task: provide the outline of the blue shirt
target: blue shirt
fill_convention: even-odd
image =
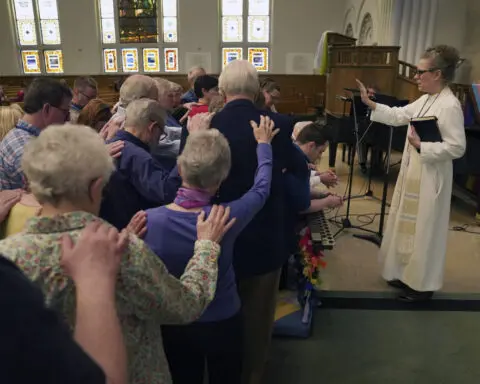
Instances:
[[[298,159],[297,162],[298,164],[302,158],[304,167],[297,167],[294,171],[287,169],[284,175],[286,206],[287,207],[285,225],[287,247],[290,253],[294,253],[297,248],[297,239],[295,233],[295,227],[297,220],[297,215],[301,212],[307,210],[311,204],[310,181],[310,171],[308,167],[309,160],[300,148],[295,144],[294,144],[296,151],[294,151],[294,157]]]
[[[240,305],[235,279],[235,274],[232,264],[234,244],[239,234],[265,204],[270,192],[272,168],[272,147],[267,144],[259,144],[257,148],[258,166],[253,187],[239,199],[225,204],[231,208],[231,216],[236,218],[235,224],[224,237],[221,243],[221,254],[218,260],[219,267],[216,293],[214,299],[198,321],[205,322],[220,321],[231,317],[239,311]],[[197,237],[196,225],[198,212],[178,211],[163,207],[147,210],[147,233],[144,240],[153,251],[160,257],[167,267],[170,273],[178,278],[184,273],[185,269],[193,254],[194,244]],[[212,206],[208,206],[204,208],[207,218]]]
[[[0,190],[26,189],[27,185],[27,181],[21,168],[21,162],[23,155],[25,146],[31,138],[39,136],[41,130],[32,125],[20,120],[14,128],[8,132],[0,144]]]
[[[310,172],[308,165],[310,162],[308,158],[298,146],[294,144],[296,151],[295,157],[304,159],[305,166],[302,168],[297,168],[295,172],[287,169],[284,175],[286,188],[287,205],[297,214],[308,209],[311,204],[310,179]]]
[[[119,131],[111,141],[123,140],[125,144],[121,157],[116,161],[116,169],[112,175],[105,189],[100,212],[100,217],[109,222],[120,230],[126,227],[136,212],[172,202],[181,183],[181,179],[176,167],[170,172],[165,169],[150,156],[149,146],[127,131]]]
[[[198,98],[195,93],[193,89],[191,89],[181,96],[181,100],[182,104],[193,102],[198,102]]]

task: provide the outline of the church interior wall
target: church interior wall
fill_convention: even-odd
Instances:
[[[301,0],[297,1],[273,1],[272,12],[272,29],[270,46],[270,72],[276,74],[287,74],[287,56],[296,53],[311,56],[313,74],[313,57],[322,34],[326,29],[341,33],[346,0]],[[98,17],[97,0],[59,0],[58,5],[64,62],[65,75],[102,74],[102,50]],[[204,0],[198,1],[180,0],[178,13],[179,59],[180,74],[188,70],[185,58],[187,53],[211,53],[211,72],[218,73],[221,69],[221,32],[218,0]],[[10,0],[2,0],[0,4],[0,56],[2,60],[0,67],[0,75],[7,76],[22,75],[15,35]]]

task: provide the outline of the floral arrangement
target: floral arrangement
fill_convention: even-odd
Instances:
[[[321,282],[319,274],[320,269],[326,267],[323,252],[314,250],[310,229],[307,227],[300,232],[299,253],[301,259],[300,262],[303,268],[303,287],[300,288],[298,299],[303,308],[303,313],[302,322],[307,324],[311,321],[312,315],[312,300],[314,300],[313,291],[320,286]]]
[[[300,254],[302,256],[303,274],[307,281],[309,283],[314,287],[319,287],[321,283],[319,273],[320,269],[326,267],[326,263],[324,260],[324,254],[320,251],[315,252],[312,241],[310,228],[306,227],[301,231],[300,235],[301,235],[299,244]]]

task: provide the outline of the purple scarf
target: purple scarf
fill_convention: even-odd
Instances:
[[[176,199],[175,197],[174,203],[182,208],[189,209],[202,207],[210,205],[211,197],[210,193],[205,191],[196,189],[192,189],[181,187],[177,192]]]

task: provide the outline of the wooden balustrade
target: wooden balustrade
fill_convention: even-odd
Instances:
[[[398,70],[398,55],[399,47],[367,46],[337,46],[329,46],[329,72],[327,85],[326,106],[327,111],[334,114],[342,114],[344,107],[344,103],[336,98],[337,96],[346,94],[345,88],[357,88],[355,80],[360,79],[366,84],[375,84],[383,93],[394,94],[396,83],[396,77]]]

